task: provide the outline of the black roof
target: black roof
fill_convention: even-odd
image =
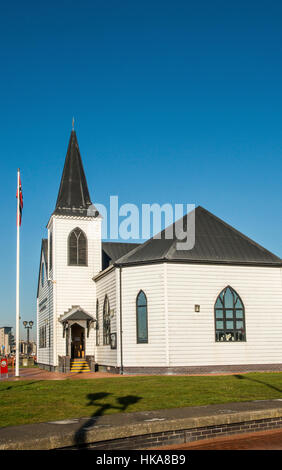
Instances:
[[[48,272],[48,239],[42,239],[41,251],[40,256],[39,272],[38,279],[37,292],[37,296],[38,298],[39,290],[39,285],[41,273],[41,266],[42,252],[44,259],[46,268],[46,272]]]
[[[78,306],[77,308],[71,308],[70,311],[70,313],[73,309],[73,312],[68,315],[68,314],[63,315],[61,319],[60,320],[61,322],[70,321],[74,321],[89,320],[93,321],[95,319],[94,318]]]
[[[154,262],[165,261],[192,263],[240,264],[253,265],[257,265],[282,266],[282,260],[211,213],[199,205],[195,210],[187,214],[181,219],[170,226],[172,235],[171,239],[165,239],[165,230],[159,234],[160,238],[152,238],[118,259],[115,264],[120,265],[142,264]],[[176,228],[183,226],[184,231],[190,228],[195,216],[195,242],[194,247],[190,250],[178,250],[176,245],[179,241],[176,236]]]
[[[45,261],[46,269],[47,272],[48,268],[48,239],[42,239],[42,248]]]
[[[135,248],[139,246],[141,244],[133,243],[111,242],[102,242],[102,268],[103,270],[111,264],[112,264],[119,258],[123,256],[131,251]]]
[[[79,148],[77,139],[76,132],[72,130],[67,151],[63,172],[62,176],[54,214],[59,215],[78,215],[87,216],[87,210],[92,203],[90,197]]]

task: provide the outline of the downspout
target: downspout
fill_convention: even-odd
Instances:
[[[120,265],[119,272],[119,296],[120,318],[120,374],[123,375],[123,347],[122,328],[122,268]]]

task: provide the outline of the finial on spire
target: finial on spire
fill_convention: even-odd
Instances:
[[[72,119],[72,130],[74,130],[74,116]]]

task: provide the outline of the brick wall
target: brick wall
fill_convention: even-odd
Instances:
[[[90,443],[83,446],[85,448],[100,450],[129,450],[148,449],[154,447],[159,447],[168,445],[179,444],[217,437],[229,436],[235,434],[282,428],[282,417],[277,419],[277,418],[272,418],[227,424],[187,429],[135,436],[119,439]],[[78,448],[76,446],[68,448],[71,449]]]

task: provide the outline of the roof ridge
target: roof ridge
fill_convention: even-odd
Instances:
[[[196,208],[191,211],[187,213],[186,214],[175,221],[156,234],[151,237],[143,243],[141,243],[133,250],[132,250],[128,253],[117,260],[116,259],[116,263],[125,261],[122,258],[128,257],[136,253],[137,250],[142,248],[146,246],[147,244],[153,240],[158,240],[157,235],[161,235],[171,227],[174,227],[176,223],[178,223],[186,217],[187,217],[187,215],[196,210]],[[175,242],[174,238],[171,238],[172,242],[160,259],[168,259],[167,257],[169,252],[173,247],[175,243],[173,242]]]

